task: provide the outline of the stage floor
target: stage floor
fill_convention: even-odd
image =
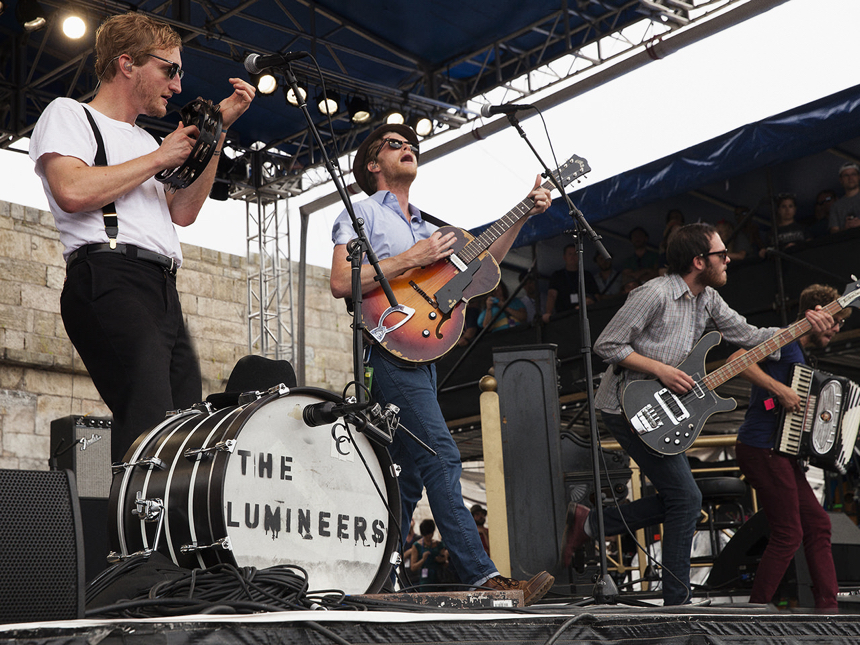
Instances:
[[[364,645],[383,643],[392,645],[469,644],[512,644],[612,643],[617,644],[670,643],[691,645],[733,643],[860,643],[860,613],[852,613],[855,598],[860,609],[860,596],[842,595],[839,616],[786,611],[724,599],[671,608],[616,605],[573,606],[569,604],[542,604],[522,610],[442,611],[407,605],[400,611],[299,611],[235,616],[207,615],[183,616],[170,619],[110,620],[77,620],[0,626],[0,643],[38,645],[182,645],[188,643],[216,643],[228,645],[313,644]]]

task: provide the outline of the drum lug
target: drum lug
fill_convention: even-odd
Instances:
[[[214,452],[226,452],[231,453],[235,450],[236,440],[230,439],[216,444],[208,448],[194,449],[189,449],[185,451],[184,456],[190,460],[199,461]]]
[[[232,551],[232,545],[229,536],[227,536],[218,540],[212,544],[208,545],[199,545],[195,543],[180,546],[180,551],[183,553],[192,553],[206,549],[218,547],[226,551]]]
[[[139,517],[142,521],[149,522],[157,521],[155,540],[152,547],[144,550],[138,553],[148,557],[152,552],[157,551],[165,516],[163,500],[159,498],[149,499],[144,499],[141,491],[137,491],[136,494],[135,508],[130,512],[135,516]]]
[[[136,495],[135,508],[131,512],[144,521],[154,521],[160,519],[163,512],[163,500],[156,498],[151,500],[142,498],[142,491],[137,491]]]

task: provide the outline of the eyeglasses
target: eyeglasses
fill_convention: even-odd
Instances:
[[[397,139],[385,138],[381,142],[376,154],[378,155],[384,145],[387,143],[390,149],[399,150],[405,145],[417,156],[419,155],[419,145]]]
[[[817,206],[818,205],[823,205],[831,201],[833,201],[834,197],[832,196],[828,196],[816,201]]]
[[[726,262],[728,255],[728,249],[724,249],[720,251],[715,251],[702,254],[700,257],[716,256],[720,257],[721,261]]]
[[[184,71],[179,64],[156,55],[149,53],[147,55],[154,58],[166,63],[170,65],[169,69],[167,69],[167,73],[168,79],[172,79],[178,75],[180,80],[184,77]]]

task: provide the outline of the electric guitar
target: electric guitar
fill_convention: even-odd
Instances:
[[[389,281],[398,304],[392,307],[382,289],[378,288],[363,296],[362,321],[365,332],[394,358],[411,363],[427,363],[438,359],[455,346],[464,328],[466,302],[472,298],[492,291],[500,281],[501,274],[498,264],[488,250],[492,244],[533,208],[534,202],[527,197],[477,237],[457,227],[445,226],[438,230],[443,235],[453,231],[456,235],[452,255],[427,266],[413,268]],[[556,172],[556,178],[562,187],[590,171],[587,161],[574,155]],[[551,190],[555,185],[548,179],[542,187]]]
[[[665,455],[673,455],[686,451],[698,436],[709,417],[718,412],[733,410],[736,406],[736,400],[723,398],[716,394],[716,388],[787,344],[795,340],[811,329],[811,324],[804,318],[781,330],[766,341],[705,376],[705,360],[707,353],[722,340],[719,332],[713,331],[702,337],[678,368],[694,378],[696,385],[688,392],[680,395],[672,392],[659,381],[653,379],[632,381],[623,389],[622,406],[625,415],[638,435],[652,450]],[[841,297],[827,305],[823,310],[833,315],[850,305],[856,307],[855,301],[860,297],[860,280],[849,284]]]

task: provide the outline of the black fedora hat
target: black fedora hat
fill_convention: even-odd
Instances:
[[[373,194],[368,177],[367,164],[367,155],[370,144],[384,133],[393,132],[400,134],[409,142],[417,146],[419,145],[418,136],[412,128],[406,125],[400,124],[386,124],[377,128],[367,136],[358,149],[355,156],[353,164],[353,173],[356,182],[363,191],[369,195]]]

